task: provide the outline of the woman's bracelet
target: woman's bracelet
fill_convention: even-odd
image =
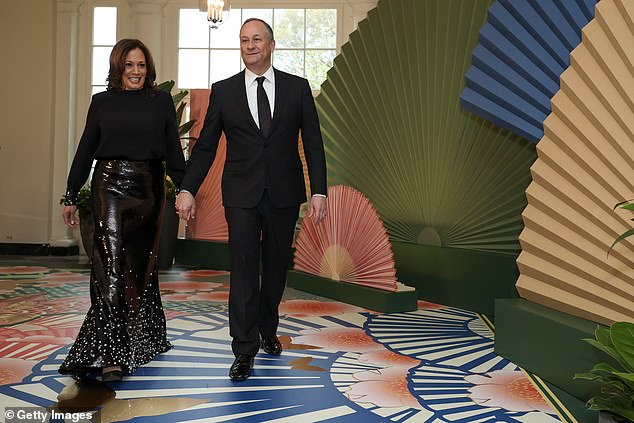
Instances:
[[[62,204],[66,206],[73,206],[77,205],[78,196],[78,192],[70,190],[68,190],[64,196],[60,199],[60,204]]]

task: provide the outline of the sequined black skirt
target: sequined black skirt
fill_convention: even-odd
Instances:
[[[129,372],[153,359],[155,355],[169,350],[171,346],[166,337],[166,325],[158,286],[157,255],[160,225],[165,201],[164,184],[164,165],[159,161],[100,160],[96,164],[91,184],[95,231],[90,284],[91,305],[77,338],[59,370],[63,374],[99,371],[102,367],[119,366]]]

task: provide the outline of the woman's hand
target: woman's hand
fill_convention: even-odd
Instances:
[[[181,219],[188,221],[195,218],[195,200],[192,194],[186,191],[182,191],[176,196],[175,206],[178,214]]]
[[[63,213],[63,218],[64,222],[69,228],[74,229],[78,227],[78,223],[79,221],[76,214],[77,208],[77,206],[72,205],[74,206],[64,206]]]

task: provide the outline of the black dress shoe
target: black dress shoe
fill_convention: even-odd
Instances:
[[[250,354],[239,354],[235,359],[230,369],[229,374],[230,378],[235,381],[241,381],[246,380],[249,376],[254,363],[254,356]]]
[[[275,335],[271,337],[261,337],[261,344],[262,348],[267,354],[276,356],[280,355],[282,351],[282,347],[281,343]]]
[[[102,381],[105,382],[116,382],[121,381],[123,376],[123,372],[120,370],[113,370],[102,374]]]

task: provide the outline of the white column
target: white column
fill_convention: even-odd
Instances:
[[[367,12],[377,6],[378,0],[346,0],[348,4],[349,9],[344,21],[344,33],[346,37],[357,28],[359,22],[366,18]]]
[[[163,60],[164,53],[163,48],[163,28],[164,10],[167,0],[128,0],[132,13],[131,17],[132,23],[132,31],[133,37],[141,40],[150,50],[154,59],[157,69],[157,74],[160,74],[164,67]]]
[[[50,184],[50,189],[53,194],[50,209],[51,228],[49,237],[51,246],[64,247],[77,245],[77,238],[79,234],[75,234],[63,224],[61,213],[62,209],[59,203],[59,198],[65,193],[67,176],[74,153],[76,142],[75,124],[78,29],[79,7],[85,0],[57,0],[56,9],[55,77],[54,98],[54,132],[51,159],[51,166],[52,172]]]

